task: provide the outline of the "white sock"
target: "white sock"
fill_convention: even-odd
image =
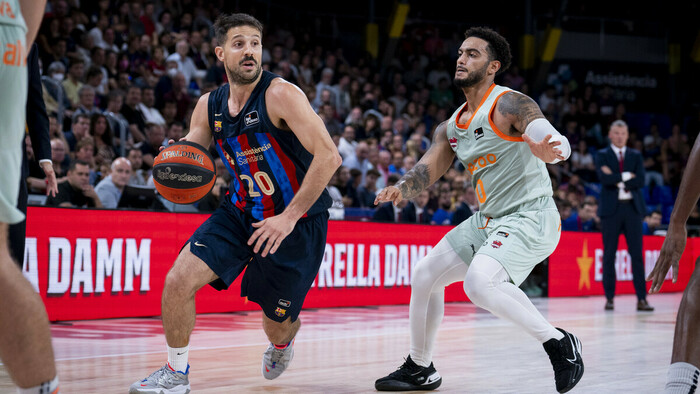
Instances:
[[[55,376],[51,381],[45,382],[37,386],[29,388],[18,388],[17,391],[18,394],[58,394],[59,382],[58,376]]]
[[[464,280],[465,291],[473,303],[499,317],[510,321],[521,327],[529,334],[543,343],[553,338],[559,340],[565,336],[547,321],[532,303],[525,293],[511,282],[508,273],[498,261],[487,255],[479,254],[474,257]]]
[[[696,392],[700,384],[700,370],[692,364],[682,362],[671,363],[668,371],[664,394],[687,394]]]
[[[188,364],[188,360],[189,346],[178,348],[173,348],[168,345],[168,362],[172,368],[176,371],[183,372],[183,373],[187,372]]]
[[[412,274],[412,285],[409,313],[411,336],[410,355],[413,362],[420,366],[428,367],[432,361],[432,353],[438,329],[444,314],[444,290],[447,285],[462,280],[468,267],[456,253],[444,238],[422,259],[416,265]]]

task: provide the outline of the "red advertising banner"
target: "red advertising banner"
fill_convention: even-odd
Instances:
[[[602,280],[603,245],[601,233],[575,232],[563,232],[558,247],[550,257],[549,264],[548,288],[550,297],[573,296],[604,295]],[[675,284],[671,282],[672,275],[670,270],[662,288],[661,292],[674,292],[683,291],[688,282],[698,256],[700,252],[700,239],[690,239],[680,262],[678,280]],[[616,259],[616,294],[635,294],[632,279],[631,260],[624,237],[620,237]],[[645,236],[643,242],[643,254],[646,276],[650,273],[656,263],[664,238],[659,236]],[[651,285],[647,282],[647,289]]]
[[[159,315],[161,295],[166,275],[180,249],[192,233],[209,216],[202,214],[73,209],[64,208],[29,207],[24,273],[44,300],[50,320],[75,320]],[[413,266],[453,227],[342,221],[330,221],[323,261],[317,277],[304,303],[305,308],[407,304],[410,299],[410,280]],[[599,233],[563,233],[561,242],[549,261],[549,296],[602,295],[602,241]],[[198,292],[196,298],[197,313],[205,313],[259,310],[258,305],[240,296],[240,278],[226,291],[216,291],[208,286]],[[682,291],[688,281],[694,262],[700,254],[700,239],[690,239],[683,259],[678,283],[673,284],[668,280],[662,291]],[[624,242],[621,241],[618,256],[618,294],[632,293],[631,272]],[[651,271],[663,241],[663,237],[644,237],[644,251],[646,270]],[[449,286],[446,291],[446,301],[467,301],[461,282]]]
[[[51,321],[160,315],[160,299],[166,275],[180,249],[192,233],[208,216],[203,214],[165,213],[134,211],[87,210],[63,208],[29,207],[24,273],[43,298]],[[322,266],[304,304],[304,308],[401,304],[408,304],[410,297],[410,275],[416,262],[430,250],[450,228],[438,226],[331,221]],[[240,297],[240,278],[226,291],[217,291],[207,286],[197,293],[196,304],[198,313],[259,310],[258,305]],[[446,301],[467,300],[460,282],[447,288]]]

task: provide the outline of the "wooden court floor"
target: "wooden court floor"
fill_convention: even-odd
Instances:
[[[297,337],[294,360],[287,371],[275,381],[267,381],[261,375],[261,356],[267,345],[261,326],[261,312],[199,315],[190,345],[190,381],[193,393],[353,393],[374,392],[373,381],[391,372],[402,363],[409,347],[408,306],[398,306],[305,310],[301,313],[302,327]],[[662,393],[670,357],[675,318],[681,293],[649,296],[649,301],[657,310],[651,313],[637,313],[635,296],[616,297],[616,311],[603,311],[604,297],[534,299],[535,304],[552,323],[575,333],[582,340],[585,375],[572,393]],[[448,303],[437,341],[434,362],[444,381],[438,392],[461,393],[555,393],[552,368],[541,345],[508,322],[499,319],[469,303]],[[51,327],[62,393],[126,393],[131,383],[146,376],[166,362],[167,356],[160,320],[155,317],[58,323]],[[4,366],[0,364],[0,393],[15,393]]]

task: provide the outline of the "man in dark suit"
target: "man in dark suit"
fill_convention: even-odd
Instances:
[[[429,197],[429,191],[423,191],[411,201],[404,200],[396,206],[389,202],[381,205],[375,210],[373,217],[373,221],[390,222],[429,224],[432,216],[426,207]]]
[[[625,146],[629,137],[628,125],[623,121],[617,120],[611,124],[608,136],[612,144],[596,153],[596,165],[597,173],[602,185],[599,210],[604,247],[603,264],[603,284],[607,300],[605,306],[606,310],[614,310],[613,298],[615,294],[616,276],[615,264],[619,235],[624,234],[626,239],[631,260],[634,287],[638,300],[637,311],[654,311],[646,300],[646,290],[644,266],[642,254],[642,221],[647,210],[642,193],[645,176],[642,154],[638,151]]]
[[[27,129],[32,145],[35,160],[37,160],[45,175],[47,195],[55,195],[57,191],[57,181],[52,165],[49,126],[49,121],[42,93],[41,77],[38,60],[38,47],[36,42],[32,47],[27,58],[28,80],[28,91],[26,109],[26,119]],[[18,223],[9,226],[9,235],[10,253],[16,263],[22,268],[23,266],[26,230],[26,219]],[[28,193],[26,179],[29,173],[29,164],[23,139],[23,155],[22,174],[20,178],[20,185],[17,208],[26,215]]]

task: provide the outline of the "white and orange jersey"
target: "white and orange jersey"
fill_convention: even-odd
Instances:
[[[0,25],[12,25],[21,27],[26,29],[25,21],[22,15],[21,9],[18,0],[0,0]]]
[[[493,121],[493,112],[500,97],[512,89],[493,84],[489,89],[482,100],[474,110],[471,118],[462,124],[458,123],[461,114],[469,108],[470,103],[466,103],[456,110],[448,122],[446,133],[451,147],[472,177],[472,182],[479,200],[481,213],[488,217],[500,217],[517,211],[520,206],[536,199],[553,195],[551,182],[544,162],[534,156],[525,142],[519,137],[511,137],[497,128]]]

